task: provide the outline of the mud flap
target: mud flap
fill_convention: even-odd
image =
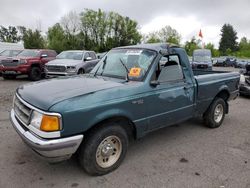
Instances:
[[[229,112],[229,106],[228,101],[225,101],[226,106],[226,110],[225,108],[226,111],[225,114],[228,114]]]

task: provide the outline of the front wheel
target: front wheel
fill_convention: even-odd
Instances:
[[[215,98],[215,99],[210,106],[204,115],[204,121],[206,125],[210,128],[215,128],[219,127],[222,123],[224,119],[226,110],[226,101],[221,98]]]
[[[79,69],[77,74],[84,74],[86,72],[82,69]]]
[[[114,124],[104,124],[106,125],[101,125],[101,127],[95,130],[90,132],[88,137],[82,145],[80,149],[79,158],[80,163],[83,168],[88,174],[93,175],[103,175],[108,173],[114,170],[119,167],[125,156],[127,151],[128,143],[128,137],[126,132],[120,125]]]
[[[38,67],[32,67],[29,73],[29,79],[33,81],[37,81],[41,79],[42,75],[41,69]]]

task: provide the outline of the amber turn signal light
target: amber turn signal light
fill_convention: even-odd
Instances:
[[[49,132],[56,131],[60,130],[60,127],[59,118],[56,116],[43,115],[42,121],[41,124],[40,129],[43,131]]]

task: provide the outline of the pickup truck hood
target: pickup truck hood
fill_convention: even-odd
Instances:
[[[82,60],[78,60],[66,59],[57,59],[53,60],[47,63],[47,65],[58,65],[69,66],[73,66],[79,64],[83,62]]]
[[[106,81],[102,79],[92,78],[84,76],[76,76],[74,77],[68,77],[48,80],[24,85],[18,88],[17,92],[21,98],[30,104],[40,109],[45,110],[49,110],[50,107],[59,102],[68,99],[78,96],[84,95],[96,92],[102,90],[109,89],[123,85],[121,83],[109,81]]]

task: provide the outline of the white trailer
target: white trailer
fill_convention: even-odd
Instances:
[[[0,52],[4,51],[5,50],[23,50],[24,49],[24,45],[20,43],[14,43],[0,42]]]

